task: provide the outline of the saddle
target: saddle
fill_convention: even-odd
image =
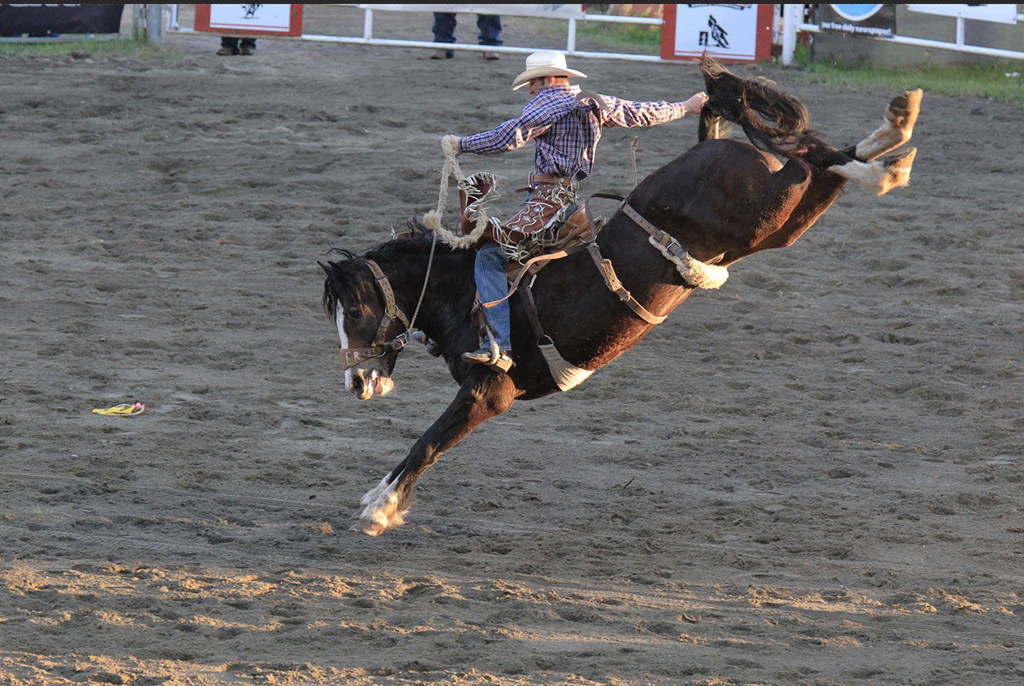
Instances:
[[[482,239],[499,242],[496,231],[500,231],[504,241],[524,245],[525,260],[510,260],[505,269],[510,278],[536,257],[543,258],[549,254],[553,257],[536,261],[528,267],[533,274],[557,254],[576,246],[581,246],[587,241],[595,239],[604,221],[603,216],[596,219],[597,226],[592,227],[585,203],[575,202],[558,211],[550,222],[523,230],[502,228],[494,218],[484,231]],[[494,183],[491,177],[470,177],[471,183],[469,190],[459,190],[460,206],[459,233],[467,236],[475,227],[475,220],[470,217],[473,204],[483,198],[493,187]],[[532,236],[544,233],[543,241],[533,240]]]

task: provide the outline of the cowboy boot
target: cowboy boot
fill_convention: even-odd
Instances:
[[[501,350],[491,341],[482,344],[480,349],[463,353],[461,356],[463,360],[472,364],[484,364],[496,370],[507,373],[514,364],[510,350]]]

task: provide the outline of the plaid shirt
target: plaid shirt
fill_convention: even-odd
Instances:
[[[535,169],[538,173],[582,179],[590,174],[594,161],[595,150],[601,136],[603,127],[626,127],[651,126],[677,120],[685,115],[684,103],[626,101],[612,96],[602,96],[610,107],[608,112],[602,112],[593,101],[587,99],[577,102],[576,97],[581,91],[578,86],[552,86],[542,90],[527,103],[519,117],[506,121],[490,131],[459,138],[459,146],[462,151],[485,155],[503,153],[520,148],[531,140],[536,140]]]

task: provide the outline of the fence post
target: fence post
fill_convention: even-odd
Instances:
[[[133,4],[133,36],[135,40],[155,45],[159,45],[162,41],[162,4]]]
[[[784,9],[783,22],[782,51],[781,60],[783,65],[791,65],[793,61],[797,39],[798,27],[802,22],[803,6],[799,4],[785,4]]]
[[[371,8],[364,8],[364,26],[363,39],[369,42],[372,38],[373,12]]]
[[[162,4],[147,4],[147,42],[153,45],[160,45],[162,42]]]

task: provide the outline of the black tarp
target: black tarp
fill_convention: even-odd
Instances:
[[[54,36],[65,33],[78,34],[106,34],[119,32],[124,4],[24,4],[0,3],[0,36],[22,36],[39,37]]]

